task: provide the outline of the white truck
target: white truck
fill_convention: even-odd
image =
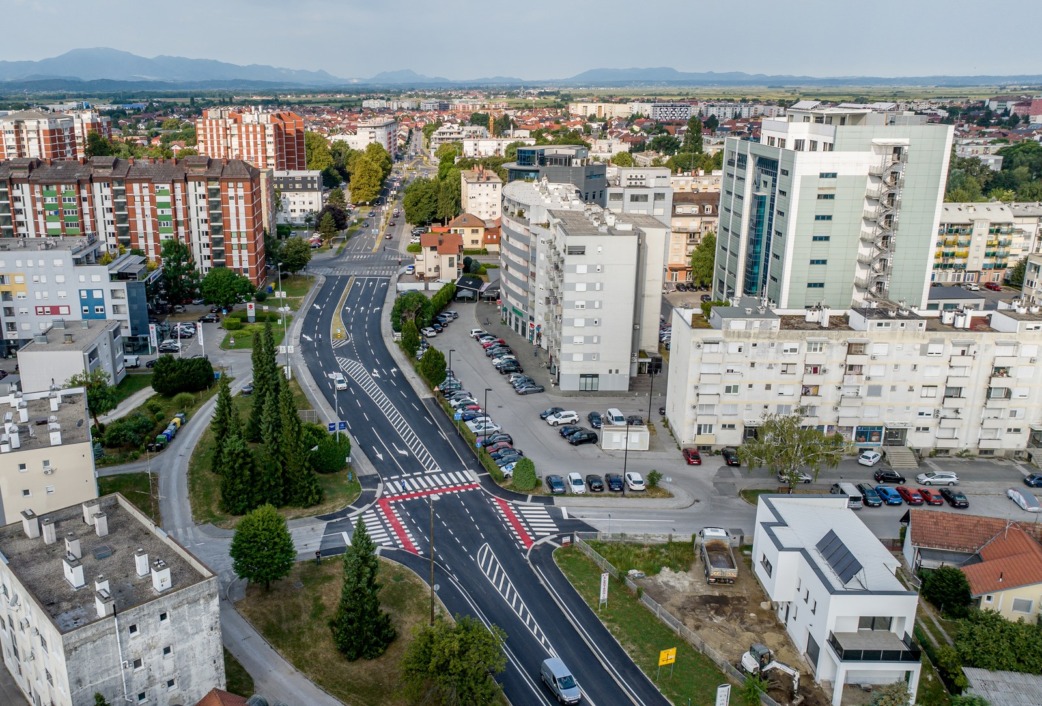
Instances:
[[[731,538],[726,529],[711,527],[705,527],[698,532],[698,541],[706,579],[708,583],[734,583],[738,575],[738,568],[731,547]]]

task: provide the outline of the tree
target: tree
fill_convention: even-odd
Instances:
[[[904,681],[899,681],[882,686],[875,694],[871,702],[872,706],[908,706],[910,696],[907,685]]]
[[[301,507],[310,507],[322,501],[323,493],[311,466],[309,449],[306,445],[301,423],[293,396],[288,384],[282,383],[280,387],[279,403],[281,432],[283,441],[283,478],[284,486],[283,497],[288,503]]]
[[[265,325],[259,340],[255,339],[254,345],[251,356],[253,375],[254,392],[251,413],[247,424],[245,438],[249,441],[261,441],[261,422],[269,394],[277,394],[279,382],[277,365],[276,364],[272,328],[269,320]]]
[[[333,165],[333,158],[327,140],[321,135],[315,132],[309,131],[305,131],[306,166],[308,170],[316,170],[321,171]]]
[[[409,291],[397,297],[392,308],[391,317],[392,330],[401,332],[404,321],[413,320],[418,329],[428,325],[433,315],[434,309],[431,301],[420,291]]]
[[[198,293],[199,275],[187,245],[174,239],[169,239],[162,242],[161,256],[164,280],[168,296],[171,302],[179,304],[188,302]]]
[[[314,472],[322,474],[335,473],[345,468],[351,452],[351,442],[346,433],[341,433],[339,437],[335,434],[328,433],[322,428],[323,435],[317,443],[308,445],[310,463]]]
[[[157,359],[153,368],[152,387],[158,393],[167,397],[171,397],[181,392],[198,392],[208,388],[213,381],[213,368],[209,360],[204,358],[176,358],[170,355],[162,355]]]
[[[310,261],[312,254],[310,246],[303,238],[295,237],[286,241],[281,249],[281,267],[283,271],[290,273],[295,273],[305,268]]]
[[[690,263],[692,280],[701,287],[709,286],[713,279],[715,265],[716,235],[712,231],[702,236],[701,240],[692,253]]]
[[[703,152],[703,141],[702,134],[703,126],[701,120],[696,116],[692,116],[687,123],[687,130],[684,136],[681,151],[687,153],[699,153]]]
[[[759,706],[761,703],[761,695],[767,693],[769,683],[761,675],[751,674],[746,676],[745,680],[737,691],[739,702],[745,706]]]
[[[352,541],[346,549],[343,560],[343,581],[341,595],[336,612],[330,624],[334,643],[339,651],[350,661],[361,659],[374,659],[383,654],[397,635],[388,614],[381,609],[379,598],[380,584],[377,579],[379,564],[375,551],[375,547],[360,516],[356,523]]]
[[[370,143],[366,147],[362,154],[367,159],[377,166],[379,170],[381,183],[391,172],[393,164],[391,157],[387,150],[381,145],[377,143]]]
[[[959,568],[950,566],[943,566],[936,569],[923,572],[921,595],[947,616],[957,618],[965,616],[972,601],[969,583],[965,575]]]
[[[94,698],[94,706],[110,706],[109,702],[105,698],[101,693],[95,691]]]
[[[421,359],[419,363],[419,372],[427,381],[432,386],[438,385],[446,378],[446,362],[444,354],[436,348],[430,347]]]
[[[956,695],[952,696],[949,702],[951,706],[990,706],[989,702],[983,697],[976,695]]]
[[[704,127],[711,132],[715,133],[719,125],[719,120],[715,115],[711,115],[706,119],[704,123]]]
[[[260,426],[262,449],[261,460],[257,481],[257,490],[260,501],[279,507],[283,505],[286,499],[284,495],[285,482],[284,478],[285,450],[283,442],[279,401],[281,389],[285,384],[275,377],[276,383],[266,395]]]
[[[756,438],[744,442],[739,448],[739,457],[742,463],[751,469],[766,467],[785,481],[791,491],[800,480],[801,469],[806,468],[816,480],[822,467],[835,468],[842,458],[845,442],[839,434],[827,435],[817,428],[803,426],[803,409],[798,409],[792,414],[766,414],[763,418]]]
[[[438,189],[437,212],[437,217],[445,222],[460,214],[461,208],[461,183],[460,170],[454,167],[449,169],[444,178],[440,180]]]
[[[654,136],[648,144],[648,150],[668,155],[676,154],[679,150],[680,146],[680,140],[672,135],[666,134]]]
[[[615,165],[622,167],[632,167],[635,163],[631,153],[623,151],[625,152],[619,152],[611,156],[610,162]]]
[[[534,462],[529,458],[523,457],[515,465],[513,476],[513,486],[520,491],[528,491],[534,489],[538,482]]]
[[[406,220],[410,223],[420,225],[427,225],[437,217],[437,209],[439,185],[432,179],[421,177],[408,184],[405,188],[403,195],[403,207]]]
[[[313,216],[309,213],[308,216],[312,223],[321,223],[327,214],[331,215],[333,219],[334,230],[344,230],[348,224],[348,216],[346,210],[335,205],[326,203],[318,213]]]
[[[1007,278],[1007,282],[1011,287],[1020,288],[1023,286],[1026,271],[1027,259],[1025,256],[1019,260],[1010,270]]]
[[[213,418],[210,425],[214,440],[214,452],[211,464],[211,471],[219,474],[223,469],[221,457],[225,444],[232,433],[238,431],[238,424],[227,376],[222,376],[219,385]]]
[[[331,213],[326,213],[319,222],[318,231],[321,235],[323,240],[328,242],[336,235],[337,231],[334,218]]]
[[[256,507],[256,460],[253,452],[248,446],[238,430],[234,430],[225,440],[215,453],[215,460],[219,451],[221,466],[218,472],[221,476],[221,506],[227,512],[234,515],[243,515]]]
[[[401,341],[403,350],[412,358],[416,353],[419,348],[420,342],[419,332],[415,322],[411,320],[406,320],[402,326],[402,337]]]
[[[971,666],[989,670],[1022,672],[1036,674],[1042,673],[1042,632],[1035,623],[1027,624],[1022,618],[1013,623],[998,613],[990,610],[973,610],[961,622],[955,638],[955,648],[964,666]]]
[[[203,277],[198,291],[207,302],[226,309],[246,298],[252,297],[256,289],[250,279],[224,266],[214,267]]]
[[[110,385],[110,379],[108,373],[99,367],[89,372],[81,372],[70,377],[64,384],[64,388],[83,387],[86,395],[88,410],[98,431],[103,432],[104,428],[97,417],[107,414],[118,406],[118,396],[114,387]]]
[[[88,159],[95,156],[110,156],[114,154],[116,150],[111,140],[98,132],[92,131],[87,134],[87,143],[85,149],[85,155]]]
[[[440,619],[432,626],[424,626],[406,650],[401,667],[407,695],[416,703],[461,704],[480,706],[496,703],[500,697],[501,689],[494,677],[506,667],[506,659],[502,649],[507,636],[497,625],[489,629],[475,617],[457,615],[455,625]]]
[[[252,511],[241,520],[232,539],[230,554],[236,575],[251,582],[262,583],[267,591],[271,582],[288,576],[295,562],[296,550],[284,518],[280,516],[273,506],[265,504]]]
[[[331,190],[327,198],[327,203],[333,204],[345,209],[347,204],[343,190],[338,187]]]
[[[353,202],[358,203],[368,203],[376,200],[380,193],[383,179],[383,175],[380,165],[372,160],[367,154],[363,154],[360,158],[355,161],[354,170],[351,176],[350,189]]]

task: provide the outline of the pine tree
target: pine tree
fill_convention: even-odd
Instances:
[[[241,515],[253,509],[257,505],[256,486],[256,463],[254,455],[237,429],[225,441],[222,457],[224,468],[221,479],[221,503],[224,510],[235,515]]]
[[[246,439],[250,441],[260,441],[260,424],[270,385],[270,380],[265,374],[263,336],[255,336],[251,356],[254,388],[252,409],[246,427]]]
[[[262,456],[260,460],[260,470],[258,474],[258,492],[260,501],[278,507],[284,505],[284,461],[281,445],[282,437],[278,398],[278,383],[276,378],[275,388],[269,391],[261,422]]]
[[[214,452],[210,469],[215,473],[221,474],[223,466],[221,458],[225,444],[232,431],[234,411],[227,377],[222,376],[217,397],[214,414],[211,423],[211,428],[214,438]]]
[[[301,423],[292,394],[287,384],[282,384],[280,392],[280,405],[283,447],[282,452],[284,460],[284,497],[289,504],[304,507],[312,506],[322,501],[323,493],[311,466],[309,450],[303,437]]]
[[[378,563],[373,542],[359,516],[352,539],[343,558],[343,580],[342,593],[335,616],[330,622],[334,643],[348,660],[373,659],[382,655],[396,636],[396,631],[391,622],[390,616],[381,609],[378,594],[381,587],[377,580]]]

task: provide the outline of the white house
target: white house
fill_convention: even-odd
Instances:
[[[894,575],[900,563],[846,505],[845,498],[832,496],[766,495],[759,498],[753,544],[753,568],[797,650],[805,657],[817,682],[833,686],[832,706],[842,704],[843,684],[886,684],[904,680],[909,685],[910,701],[914,702],[921,670],[921,651],[912,639],[918,595],[906,589]]]

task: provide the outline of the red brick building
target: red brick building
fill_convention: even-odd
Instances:
[[[261,169],[273,169],[278,171],[306,169],[306,162],[303,117],[288,111],[267,112],[254,109],[249,111],[228,108],[204,109],[202,117],[196,120],[197,146],[200,154],[221,159],[241,159]]]

